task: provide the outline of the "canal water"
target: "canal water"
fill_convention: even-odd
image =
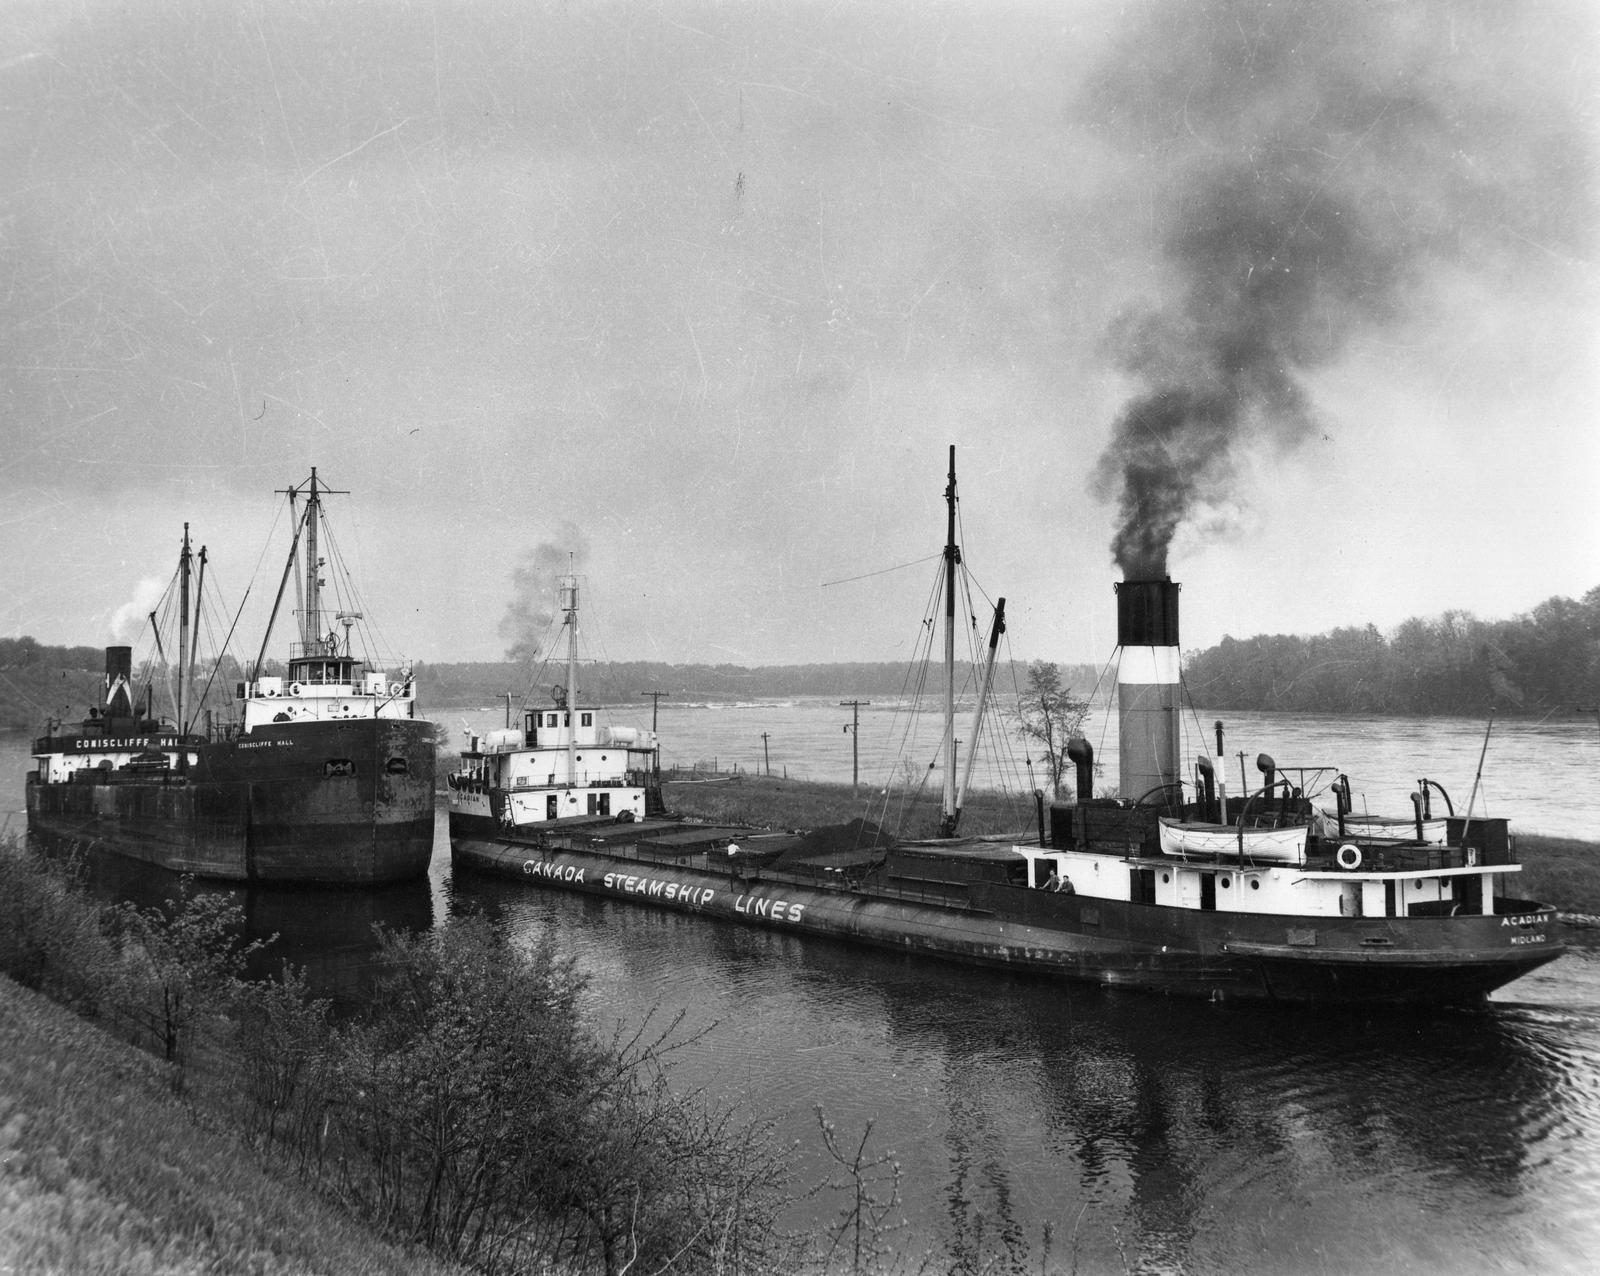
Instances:
[[[450,909],[483,908],[528,937],[553,933],[589,974],[592,1012],[629,1026],[684,1011],[683,1033],[705,1032],[678,1063],[682,1080],[771,1123],[801,1186],[826,1181],[831,1168],[816,1129],[819,1111],[853,1142],[870,1132],[868,1151],[892,1154],[901,1168],[898,1252],[933,1255],[933,1272],[1336,1274],[1591,1273],[1600,1245],[1600,959],[1585,947],[1497,994],[1487,1013],[1353,1014],[1179,1001],[944,966],[761,930],[699,923],[682,915],[475,878],[451,885]],[[823,1228],[849,1203],[841,1192],[796,1201],[790,1223]]]
[[[1324,1273],[1589,1273],[1600,1250],[1600,952],[1580,943],[1553,964],[1498,992],[1485,1012],[1364,1014],[1186,1002],[938,964],[503,882],[451,876],[442,816],[430,880],[385,892],[238,892],[254,933],[281,933],[281,950],[328,992],[358,990],[370,965],[372,921],[418,930],[476,909],[503,919],[523,939],[552,934],[589,976],[588,1007],[599,1026],[663,1025],[682,1013],[677,1081],[770,1126],[764,1136],[788,1151],[794,1228],[825,1229],[849,1203],[841,1190],[806,1193],[833,1171],[818,1132],[819,1111],[851,1148],[859,1141],[900,1168],[873,1188],[903,1225],[889,1237],[907,1270],[1018,1273]],[[1484,723],[1296,718],[1228,714],[1224,757],[1270,751],[1281,765],[1336,765],[1373,798],[1372,809],[1394,809],[1421,775],[1441,781],[1462,808],[1484,756],[1478,806],[1526,828],[1592,839],[1600,746],[1593,720],[1493,725],[1484,755]],[[759,707],[672,706],[660,704],[664,761],[738,763],[747,769],[792,767],[811,778],[850,778],[849,709],[827,702],[786,702]],[[11,828],[19,828],[26,740],[0,740]],[[861,757],[884,738],[862,707]],[[1095,747],[1114,765],[1114,738]]]

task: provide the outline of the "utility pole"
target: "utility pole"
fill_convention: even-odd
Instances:
[[[656,742],[653,752],[653,769],[655,782],[659,785],[660,781],[660,753],[659,740],[656,734],[658,717],[659,699],[670,694],[662,690],[652,690],[640,693],[641,697],[652,697],[652,735]]]
[[[859,779],[858,754],[859,750],[859,708],[863,705],[870,705],[871,701],[850,700],[852,701],[839,702],[841,706],[853,707],[853,722],[844,727],[844,731],[851,734],[852,740],[852,788],[853,794],[858,789]]]
[[[765,774],[770,777],[770,756],[768,748],[769,733],[763,731],[761,738],[763,742],[764,758],[764,766]]]

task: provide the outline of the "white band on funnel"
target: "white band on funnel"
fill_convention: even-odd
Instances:
[[[1123,648],[1118,670],[1118,684],[1125,685],[1173,684],[1180,681],[1180,652],[1176,646],[1128,646]]]

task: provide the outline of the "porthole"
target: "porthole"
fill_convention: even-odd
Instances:
[[[1224,876],[1219,879],[1221,887],[1225,889],[1229,888],[1231,884],[1231,878]]]
[[[1170,883],[1170,874],[1164,872],[1161,879],[1164,885]]]
[[[1260,881],[1257,879],[1251,879],[1250,882],[1251,889],[1256,890],[1260,890]]]

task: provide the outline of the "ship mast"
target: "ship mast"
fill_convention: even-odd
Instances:
[[[308,655],[312,652],[312,644],[321,638],[320,610],[320,587],[318,551],[318,529],[320,505],[316,467],[312,466],[305,517],[306,548],[305,567],[306,574],[304,604],[301,620],[301,633],[302,651]]]
[[[190,613],[190,549],[189,524],[185,521],[182,548],[180,555],[180,583],[178,661],[176,704],[177,729],[182,734],[185,729],[185,716],[187,708],[189,671],[188,664]]]
[[[945,548],[945,630],[944,634],[945,704],[943,753],[945,761],[940,836],[953,836],[957,817],[954,707],[955,703],[954,676],[956,573],[960,558],[960,551],[956,541],[956,509],[957,491],[955,465],[955,446],[950,444],[948,482],[945,495],[947,503],[947,542]]]
[[[974,719],[971,742],[965,763],[960,787],[957,794],[953,820],[946,835],[954,836],[966,794],[970,786],[979,740],[991,690],[999,640],[1005,629],[1005,598],[997,599],[988,647],[987,659]]]
[[[308,506],[303,516],[298,513],[296,504],[302,485],[278,490],[278,494],[288,495],[294,519],[294,532],[279,586],[251,675],[252,682],[260,674],[290,576],[296,564],[296,554],[302,534],[307,536],[305,564],[307,578],[304,597],[304,609],[300,624],[301,654],[312,655],[311,643],[320,641],[320,586],[317,541],[320,494],[347,494],[347,491],[319,487],[316,468],[312,467],[310,478],[305,485],[309,491]]]
[[[576,750],[577,704],[577,674],[578,588],[576,577],[572,570],[572,556],[569,554],[569,572],[561,586],[561,604],[566,614],[568,633],[566,721],[567,725],[567,770],[569,785],[576,786],[575,754]]]

